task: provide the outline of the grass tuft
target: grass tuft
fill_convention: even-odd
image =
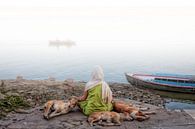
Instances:
[[[4,99],[0,100],[0,118],[2,118],[6,116],[6,114],[10,112],[16,110],[14,109],[22,108],[26,108],[31,106],[25,101],[23,97],[19,96],[6,96]]]

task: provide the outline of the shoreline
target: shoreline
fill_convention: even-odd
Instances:
[[[0,83],[0,108],[1,112],[0,117],[6,116],[6,114],[16,109],[21,107],[24,108],[34,107],[43,105],[46,101],[53,99],[66,99],[71,96],[81,96],[86,82],[82,81],[75,81],[70,79],[68,80],[63,81],[55,80],[54,78],[50,78],[46,80],[28,80],[22,78],[22,77],[18,77],[15,79],[5,80],[1,80]],[[116,83],[110,82],[112,83],[108,83],[110,87],[113,92],[113,98],[117,99],[124,98],[131,100],[135,100],[139,102],[151,104],[160,107],[164,107],[165,103],[165,100],[158,95],[157,95],[153,93],[148,90],[139,89],[129,84],[125,83]],[[6,103],[6,101],[11,101],[12,105],[6,105],[11,109],[3,109],[1,108],[4,103]],[[18,101],[20,102],[12,102],[12,100]]]
[[[179,110],[167,110],[164,108],[165,100],[151,91],[147,90],[139,89],[129,84],[125,83],[108,83],[113,91],[113,95],[114,99],[119,99],[138,106],[148,107],[157,113],[156,115],[152,115],[150,119],[146,121],[141,122],[133,121],[129,122],[124,121],[120,127],[116,126],[106,127],[97,126],[93,127],[90,127],[86,120],[88,119],[77,109],[65,115],[63,115],[47,121],[42,117],[42,112],[41,108],[43,104],[47,101],[51,99],[66,99],[72,96],[81,96],[86,82],[82,81],[67,80],[63,81],[59,81],[52,78],[47,79],[49,80],[28,80],[18,77],[17,79],[5,80],[0,80],[0,110],[2,111],[1,102],[6,101],[9,97],[9,101],[15,104],[15,109],[10,109],[10,111],[2,110],[5,111],[0,113],[0,129],[8,129],[19,129],[24,128],[35,129],[66,128],[83,129],[87,128],[92,129],[97,128],[102,129],[106,128],[111,129],[123,129],[127,128],[140,129],[144,129],[159,128],[166,127],[166,129],[178,129],[178,127],[182,127],[182,129],[194,129],[195,125],[195,120],[189,115],[185,111]],[[17,100],[16,104],[12,101]],[[16,99],[17,95],[20,97]]]
[[[49,93],[53,90],[63,90],[64,92],[57,93],[57,95],[61,95],[61,97],[67,97],[67,95],[82,95],[83,90],[86,83],[85,81],[77,81],[70,79],[62,81],[60,80],[55,80],[55,78],[51,78],[44,80],[31,80],[23,79],[23,77],[17,77],[16,79],[12,79],[0,80],[0,88],[2,92],[3,90],[3,94],[7,95],[18,94],[25,96],[28,94],[29,95],[41,95]],[[117,98],[126,98],[152,104],[158,106],[163,106],[164,104],[164,100],[158,95],[154,93],[154,92],[147,89],[140,89],[136,87],[135,87],[128,83],[118,82],[108,82],[109,85],[113,93],[113,96]]]

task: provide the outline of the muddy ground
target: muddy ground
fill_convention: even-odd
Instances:
[[[137,120],[131,121],[123,121],[121,126],[110,126],[106,127],[95,125],[97,126],[90,127],[88,123],[87,122],[87,117],[82,114],[78,109],[76,109],[68,114],[53,118],[54,119],[47,120],[43,119],[41,107],[31,108],[33,109],[26,110],[22,113],[11,113],[6,117],[4,119],[0,120],[0,128],[3,129],[88,129],[140,129],[194,129],[195,127],[195,120],[194,120],[188,115],[185,112],[181,111],[166,111],[165,109],[155,106],[134,101],[126,100],[126,102],[133,103],[142,107],[149,107],[150,111],[154,111],[158,114],[152,115],[151,114],[151,118],[148,120],[141,122],[135,121]]]
[[[142,122],[134,121],[122,122],[122,126],[116,126],[106,127],[98,126],[90,127],[87,122],[87,117],[82,114],[77,108],[71,113],[54,118],[48,121],[42,118],[42,106],[47,100],[54,99],[66,99],[73,95],[78,96],[82,95],[82,92],[84,88],[85,82],[80,82],[72,80],[60,81],[56,81],[55,79],[51,78],[47,80],[26,80],[19,76],[16,80],[2,80],[0,83],[0,129],[61,129],[67,128],[84,129],[88,128],[99,129],[103,128],[114,129],[195,129],[195,122],[189,115],[182,111],[168,111],[163,108],[165,101],[160,96],[153,93],[147,90],[138,89],[134,87],[129,84],[117,83],[109,83],[110,86],[113,92],[114,98],[117,99],[124,100],[130,103],[133,103],[138,106],[149,107],[151,111],[156,111],[157,115],[152,115],[150,119],[146,121]]]

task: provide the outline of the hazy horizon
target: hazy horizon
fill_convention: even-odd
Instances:
[[[195,2],[192,0],[105,0],[57,0],[5,0],[0,0],[0,78],[14,78],[18,75],[22,75],[30,79],[42,79],[51,75],[58,79],[73,78],[83,80],[87,80],[94,65],[102,65],[104,68],[107,81],[125,81],[124,72],[134,72],[153,73],[158,72],[182,74],[195,74],[195,56],[194,52],[195,44]],[[72,47],[49,45],[49,40],[69,40],[73,41],[77,44]]]
[[[63,40],[69,39],[74,41],[79,44],[86,44],[90,42],[89,44],[95,44],[96,42],[104,44],[107,42],[107,44],[130,44],[148,44],[152,43],[165,44],[184,44],[194,46],[195,36],[195,3],[191,0],[147,0],[149,1],[141,0],[100,0],[96,1],[86,0],[82,1],[76,0],[71,1],[65,0],[61,0],[57,1],[53,0],[35,0],[31,1],[23,0],[9,0],[5,1],[1,0],[0,3],[0,45],[10,41],[45,41],[58,39]]]

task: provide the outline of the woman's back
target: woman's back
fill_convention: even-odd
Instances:
[[[88,95],[86,100],[79,103],[80,107],[85,115],[89,115],[93,112],[102,111],[111,111],[113,108],[111,103],[107,103],[103,102],[102,97],[102,84],[99,84],[94,87],[88,90]]]

